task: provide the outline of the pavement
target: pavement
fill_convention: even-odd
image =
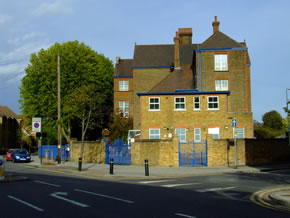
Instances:
[[[118,165],[114,165],[113,170],[113,174],[110,174],[110,165],[106,164],[87,163],[85,162],[82,163],[82,171],[78,171],[78,162],[67,161],[63,161],[59,164],[53,160],[49,160],[43,159],[42,162],[38,156],[32,156],[32,161],[26,164],[26,167],[33,168],[37,168],[43,170],[55,172],[72,176],[77,176],[94,179],[112,180],[145,179],[156,179],[180,177],[203,176],[215,175],[229,173],[256,173],[290,169],[290,163],[284,164],[267,165],[251,167],[253,166],[240,166],[236,169],[232,167],[163,167],[151,166],[149,161],[149,176],[145,175],[145,166]],[[285,212],[290,213],[290,185],[281,186],[262,190],[255,193],[251,196],[251,200],[255,203],[261,206]],[[16,176],[12,174],[6,173],[4,180],[0,180],[0,183],[6,182],[13,182],[30,180],[29,178],[22,176]]]

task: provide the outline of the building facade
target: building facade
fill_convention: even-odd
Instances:
[[[135,45],[134,59],[117,59],[114,76],[114,104],[115,110],[119,110],[124,118],[133,117],[134,129],[141,129],[141,139],[161,139],[170,137],[174,134],[178,134],[181,141],[202,141],[210,133],[214,139],[233,138],[236,133],[238,138],[253,138],[253,122],[251,106],[250,67],[250,60],[247,47],[245,42],[237,42],[218,30],[220,24],[216,17],[213,23],[213,34],[202,43],[192,43],[192,28],[179,28],[173,40],[175,44],[163,45]],[[236,120],[235,133],[232,124],[232,120]]]

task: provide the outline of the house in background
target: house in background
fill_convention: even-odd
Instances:
[[[211,134],[214,139],[234,138],[232,123],[233,118],[237,121],[236,132],[238,138],[253,138],[253,122],[251,106],[250,67],[250,60],[247,47],[245,42],[237,42],[218,30],[220,23],[215,16],[213,23],[213,34],[202,43],[193,43],[192,28],[180,28],[173,39],[174,44],[156,45],[135,45],[134,59],[123,59],[117,58],[114,75],[114,109],[119,111],[124,118],[133,117],[134,129],[141,129],[141,139],[164,139],[170,137],[173,133],[178,134],[181,141],[200,141],[206,139],[206,134]]]
[[[0,152],[7,152],[8,149],[16,147],[17,139],[17,132],[19,128],[18,116],[7,106],[1,106],[0,104]]]

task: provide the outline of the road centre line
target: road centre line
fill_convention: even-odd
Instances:
[[[141,181],[137,183],[145,184],[158,183],[164,182],[177,181],[175,180],[153,180],[149,181]]]
[[[32,208],[41,212],[45,211],[44,210],[38,207],[27,202],[17,198],[10,195],[8,195],[8,197],[19,202],[28,206]]]
[[[192,216],[184,214],[179,213],[175,213],[175,215],[184,217],[189,218],[197,218],[194,216]]]
[[[47,185],[55,187],[61,187],[61,185],[58,185],[50,183],[42,182],[44,181],[35,180],[34,182]]]
[[[135,202],[123,199],[110,196],[96,193],[83,190],[77,189],[73,189],[76,191],[84,193],[93,195],[106,198],[112,199],[128,203],[133,203]]]
[[[183,184],[175,184],[161,185],[163,187],[169,187],[167,188],[173,187],[182,186],[193,185],[202,184],[200,183],[185,183]]]
[[[224,188],[215,188],[201,189],[194,190],[197,192],[203,192],[201,193],[206,192],[211,192],[225,190],[233,189],[236,187],[226,187]]]

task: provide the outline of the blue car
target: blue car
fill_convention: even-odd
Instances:
[[[14,153],[12,155],[12,162],[30,162],[31,160],[31,158],[29,152],[25,149],[15,149]]]

